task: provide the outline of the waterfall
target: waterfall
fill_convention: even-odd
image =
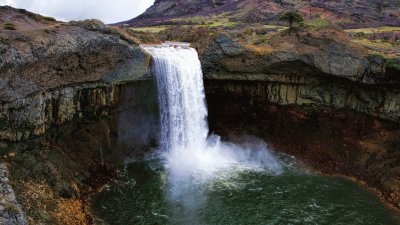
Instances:
[[[186,47],[172,47],[161,45],[162,46],[147,47],[146,49],[152,54],[154,63],[153,67],[153,71],[157,80],[159,102],[160,106],[161,126],[161,144],[164,149],[168,151],[184,151],[185,149],[204,148],[206,144],[206,140],[208,135],[207,112],[205,101],[203,78],[200,62],[196,50]]]
[[[205,186],[204,184],[214,179],[231,173],[233,168],[248,168],[265,169],[276,174],[282,171],[281,165],[275,156],[268,150],[268,146],[261,140],[253,138],[248,143],[237,145],[220,141],[219,136],[209,134],[207,119],[208,112],[206,108],[202,69],[200,61],[196,50],[183,43],[169,43],[159,45],[149,45],[141,46],[153,57],[153,64],[152,71],[156,78],[160,110],[161,131],[160,138],[161,151],[165,158],[165,166],[168,171],[169,193],[171,199],[181,202],[187,207],[192,207],[201,203]]]

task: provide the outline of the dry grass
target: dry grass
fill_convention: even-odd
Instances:
[[[84,207],[83,206],[82,201],[73,199],[61,199],[58,203],[57,208],[54,214],[55,218],[62,224],[75,225],[83,225],[88,224],[86,217],[86,216],[83,212]]]
[[[262,25],[263,28],[271,29],[275,29],[279,31],[282,31],[288,28],[289,27],[284,26],[272,25]]]
[[[400,47],[392,44],[388,42],[378,40],[374,40],[372,41],[368,39],[353,39],[352,41],[365,47],[368,49],[370,54],[377,54],[382,55],[388,58],[399,57],[398,52],[400,52]]]
[[[349,33],[361,33],[361,32],[366,34],[370,34],[380,32],[385,32],[400,31],[400,27],[396,27],[384,26],[385,27],[369,28],[351,29],[344,30]]]
[[[312,19],[314,20],[309,20],[304,23],[307,25],[315,28],[319,28],[332,26],[332,22],[330,20],[326,19]]]
[[[158,33],[165,30],[169,28],[171,26],[156,26],[152,27],[146,27],[132,28],[128,28],[133,31],[144,32],[154,33]]]
[[[378,54],[383,55],[388,58],[397,57],[399,56],[400,48],[399,41],[396,41],[397,36],[400,31],[400,27],[395,27],[384,26],[384,27],[371,28],[349,29],[344,31],[349,34],[352,38],[354,43],[360,44],[368,49],[371,54]]]
[[[244,43],[241,43],[242,46],[252,51],[257,55],[265,55],[273,51],[273,47],[269,46],[270,45],[265,45],[261,46]]]
[[[54,218],[59,224],[82,225],[88,224],[88,222],[84,210],[82,202],[80,199],[70,198],[72,199],[66,199],[62,198],[55,194],[47,183],[43,181],[44,182],[39,183],[35,182],[21,182],[22,189],[22,193],[19,194],[23,202],[24,207],[26,207],[27,217],[28,221],[33,224],[36,223],[38,218],[35,218],[35,214],[40,215],[41,218],[44,215],[49,218]],[[54,221],[45,221],[49,223],[54,223]]]
[[[373,41],[366,39],[356,39],[352,41],[359,44],[360,44],[367,47],[375,48],[384,49],[388,50],[393,48],[393,45],[387,42],[379,41]]]

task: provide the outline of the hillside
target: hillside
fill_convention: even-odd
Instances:
[[[217,17],[225,19],[233,23],[248,23],[279,24],[279,16],[282,12],[287,11],[296,10],[302,13],[307,20],[325,19],[343,27],[384,26],[382,25],[400,26],[400,1],[396,0],[307,0],[217,0],[202,0],[198,1],[190,0],[156,0],[153,6],[149,8],[146,12],[138,17],[131,20],[119,23],[121,25],[137,27],[151,25],[207,23],[207,24],[214,21]]]

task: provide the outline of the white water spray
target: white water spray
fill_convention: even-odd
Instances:
[[[198,184],[203,184],[214,178],[219,177],[227,171],[235,167],[259,169],[266,169],[274,173],[280,173],[282,169],[280,163],[272,153],[268,151],[267,145],[261,141],[239,146],[233,144],[221,142],[219,137],[215,135],[208,136],[209,132],[207,120],[207,110],[205,99],[202,70],[197,51],[184,43],[168,43],[161,45],[141,46],[153,56],[153,72],[156,77],[160,109],[161,131],[160,143],[162,151],[165,156],[170,188],[170,196],[173,200],[184,201],[186,206],[199,204],[199,198],[202,190]]]

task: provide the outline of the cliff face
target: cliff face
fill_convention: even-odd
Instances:
[[[329,30],[303,31],[287,34],[281,34],[274,37],[268,46],[255,46],[243,44],[225,34],[218,34],[210,38],[209,45],[199,50],[204,73],[211,131],[220,134],[227,139],[234,139],[244,133],[258,136],[263,138],[276,149],[294,155],[318,169],[330,174],[342,174],[362,180],[382,193],[382,197],[396,207],[400,209],[400,188],[399,169],[400,155],[398,149],[400,142],[398,137],[400,130],[400,87],[397,79],[387,72],[385,60],[368,55],[362,47],[352,44],[342,32],[328,29]]]
[[[397,80],[391,78],[385,74],[385,63],[382,59],[367,55],[365,49],[352,43],[341,31],[327,30],[310,32],[306,31],[294,34],[278,35],[274,37],[269,46],[263,47],[241,45],[224,34],[216,35],[207,47],[202,51],[201,58],[206,79],[215,80],[227,80],[258,81],[260,85],[256,85],[249,89],[233,85],[225,87],[227,91],[245,93],[250,92],[254,95],[262,96],[268,101],[282,105],[288,105],[292,104],[350,109],[371,115],[400,122],[400,94]]]
[[[87,196],[116,175],[108,162],[122,162],[122,157],[146,147],[156,133],[157,125],[154,110],[154,90],[152,81],[139,81],[150,77],[149,65],[151,59],[139,46],[137,40],[118,28],[110,28],[99,21],[93,20],[65,23],[25,11],[6,7],[0,7],[0,130],[1,178],[0,185],[4,190],[0,194],[6,199],[0,205],[0,220],[2,224],[89,224],[93,223],[86,207]],[[20,206],[17,202],[11,184],[26,216],[26,221]]]
[[[355,178],[368,186],[376,189],[381,193],[380,197],[400,209],[400,178],[399,173],[400,157],[399,146],[400,124],[389,120],[384,120],[351,110],[345,108],[337,109],[316,104],[298,105],[294,104],[288,105],[277,104],[270,100],[266,87],[271,85],[264,81],[253,81],[205,80],[209,117],[210,131],[221,135],[223,139],[234,141],[244,135],[254,135],[264,139],[274,149],[291,155],[324,173],[334,175],[343,175]]]
[[[70,120],[74,117],[83,117],[88,111],[97,112],[99,108],[112,106],[115,86],[125,82],[140,79],[144,79],[149,76],[149,56],[141,50],[136,41],[120,30],[107,27],[99,21],[90,21],[62,23],[20,10],[16,10],[8,7],[0,7],[0,13],[1,17],[0,26],[5,26],[6,21],[10,21],[16,30],[1,30],[0,35],[0,132],[0,141],[19,141],[34,136],[43,134],[53,125],[60,125]]]

